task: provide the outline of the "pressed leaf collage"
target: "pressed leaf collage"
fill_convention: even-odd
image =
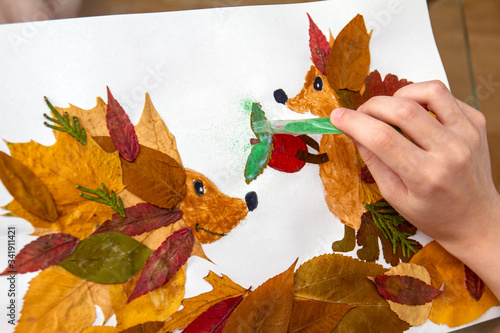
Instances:
[[[411,238],[418,231],[384,200],[352,141],[344,135],[324,135],[319,142],[307,136],[293,137],[256,133],[250,154],[258,157],[244,169],[247,183],[259,176],[266,166],[288,173],[298,172],[307,163],[319,164],[319,175],[323,183],[327,207],[345,226],[345,237],[332,243],[334,252],[351,252],[358,244],[357,259],[338,253],[323,254],[303,262],[285,263],[283,271],[255,288],[238,285],[227,276],[210,272],[205,278],[212,290],[190,298],[184,298],[187,262],[192,255],[208,260],[201,244],[211,243],[227,235],[252,210],[246,201],[223,194],[204,174],[184,168],[175,139],[159,115],[147,93],[142,115],[137,125],[133,125],[124,109],[107,87],[107,103],[98,97],[95,108],[84,110],[72,105],[67,108],[55,107],[46,99],[51,115],[45,115],[47,127],[54,131],[56,142],[51,147],[35,143],[8,143],[10,155],[0,151],[0,179],[14,199],[5,206],[11,216],[21,217],[31,223],[38,238],[25,246],[1,275],[18,274],[41,271],[30,282],[15,332],[172,332],[177,329],[192,332],[402,332],[427,320],[456,327],[476,319],[499,302],[477,275],[433,241],[424,246]],[[383,79],[378,71],[370,72],[369,33],[361,15],[357,15],[334,37],[327,38],[308,14],[312,66],[306,75],[304,87],[298,95],[283,103],[292,111],[326,117],[333,108],[342,106],[356,108],[372,96],[389,95],[411,82],[389,74]],[[251,123],[267,119],[260,104],[253,103]],[[101,309],[104,319],[103,326],[93,326],[96,318],[95,305]],[[390,269],[376,263],[381,252]],[[116,326],[104,326],[114,315]]]

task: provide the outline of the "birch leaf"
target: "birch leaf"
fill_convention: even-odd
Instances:
[[[314,300],[294,300],[292,314],[290,324],[288,329],[288,333],[293,333],[297,332],[302,333],[317,333],[330,332],[335,328],[346,313],[357,306],[353,305],[349,305],[326,302]]]
[[[79,239],[68,234],[56,233],[40,237],[28,244],[16,255],[15,260],[14,267],[7,268],[1,275],[19,274],[41,270],[57,264],[68,256],[71,255],[79,243]]]
[[[463,263],[449,253],[435,241],[433,241],[424,247],[412,258],[411,262],[425,267],[428,271],[431,277],[431,284],[436,288],[444,287],[442,294],[434,300],[429,319],[437,324],[446,324],[451,327],[461,326],[478,318],[490,308],[500,304],[490,289],[486,287],[485,293],[478,302],[470,296],[465,284],[465,273]]]
[[[254,291],[248,294],[234,311],[223,330],[223,332],[286,332],[290,321],[293,303],[293,277],[296,261],[292,265],[288,270],[266,281]]]
[[[0,152],[0,179],[9,192],[19,203],[22,207],[32,214],[42,219],[53,222],[58,218],[58,213],[54,201],[50,192],[46,185],[27,167],[20,161],[11,157],[3,152]]]
[[[128,236],[117,233],[103,233],[88,238],[80,242],[73,254],[69,256],[63,261],[59,263],[59,265],[78,277],[89,281],[108,284],[125,282],[137,274],[144,265],[146,261],[152,252],[152,250]]]
[[[115,146],[124,159],[130,162],[134,161],[139,153],[139,146],[138,139],[133,126],[128,116],[117,100],[113,96],[108,87],[107,89],[108,101],[107,107],[106,120],[107,128]]]
[[[170,332],[176,329],[182,330],[199,316],[206,311],[212,306],[227,299],[237,297],[241,295],[246,295],[247,290],[233,282],[226,275],[219,276],[210,271],[209,275],[204,278],[207,282],[211,284],[213,288],[212,290],[194,297],[183,300],[183,308],[177,312],[173,314],[171,318],[167,321],[159,333],[163,333]]]
[[[118,153],[111,154],[107,153],[98,146],[91,137],[87,137],[87,145],[83,146],[67,133],[59,133],[56,143],[51,146],[44,146],[33,141],[26,143],[11,143],[7,145],[11,152],[11,156],[23,162],[47,187],[55,202],[59,217],[52,223],[38,217],[25,210],[17,200],[13,200],[6,208],[14,215],[29,221],[35,228],[48,229],[70,234],[80,239],[86,238],[104,221],[111,218],[114,211],[108,206],[81,198],[75,185],[80,185],[86,188],[101,188],[101,183],[105,184],[110,192],[119,193],[124,187],[122,180],[122,173]]]
[[[222,301],[210,307],[207,311],[203,313],[194,321],[186,327],[183,331],[183,333],[221,333],[226,324],[230,317],[233,312],[243,299],[242,295]]]
[[[368,280],[366,276],[380,275],[386,271],[382,266],[372,263],[363,262],[352,258],[337,254],[327,254],[312,259],[301,265],[295,274],[294,297],[299,300],[314,300],[355,306],[357,307],[347,312],[333,332],[401,332],[409,328],[408,324],[400,320],[390,308],[388,303],[379,294],[375,286]]]

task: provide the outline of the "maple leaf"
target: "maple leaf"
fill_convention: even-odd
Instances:
[[[441,296],[435,299],[429,316],[430,320],[437,324],[446,324],[451,327],[461,326],[478,318],[491,307],[499,305],[499,302],[490,289],[486,287],[480,302],[473,299],[470,295],[466,287],[465,280],[465,272],[463,263],[449,253],[441,246],[437,242],[433,241],[423,247],[409,262],[423,266],[427,269],[431,277],[432,286],[436,288],[442,288],[444,282],[444,289]]]
[[[31,223],[35,228],[35,235],[37,228],[54,230],[70,234],[80,239],[86,238],[105,220],[111,218],[113,211],[110,207],[96,202],[83,199],[79,194],[76,185],[80,185],[86,188],[99,188],[103,182],[108,186],[109,190],[119,193],[124,187],[122,180],[122,172],[118,153],[110,154],[101,149],[91,137],[87,138],[87,145],[83,146],[67,133],[59,132],[56,143],[51,146],[44,146],[33,141],[26,143],[9,143],[8,146],[11,152],[11,156],[23,162],[47,187],[55,203],[59,216],[54,222],[49,222],[36,216],[25,210],[18,200],[14,200],[5,207],[14,215],[23,218]]]
[[[286,332],[290,321],[293,304],[293,277],[297,260],[286,271],[266,281],[254,291],[248,294],[234,311],[223,330],[223,332]]]
[[[176,329],[183,329],[193,321],[200,315],[206,311],[212,306],[222,301],[243,295],[244,296],[249,292],[242,287],[236,284],[225,275],[219,276],[210,271],[208,276],[204,278],[207,282],[211,284],[213,288],[212,290],[194,297],[183,300],[183,308],[179,311],[173,314],[171,318],[167,321],[159,333],[163,333],[170,332]]]
[[[327,63],[326,70],[329,84],[335,92],[341,89],[347,89],[353,91],[360,91],[364,85],[365,77],[369,72],[370,58],[369,45],[371,34],[367,32],[363,17],[362,15],[358,14],[344,27],[338,35],[333,46]]]
[[[315,300],[357,306],[343,316],[333,332],[401,332],[409,328],[408,324],[400,320],[383,297],[381,297],[376,288],[366,277],[383,274],[386,270],[382,266],[372,263],[364,262],[338,254],[326,254],[312,259],[300,266],[295,274],[294,297],[300,300]]]
[[[106,296],[106,290],[110,286],[99,285],[82,280],[57,266],[53,266],[41,272],[31,280],[28,290],[24,297],[24,303],[19,322],[16,328],[16,332],[30,333],[49,332],[59,332],[78,333],[84,328],[92,325],[95,319],[95,305],[100,306],[109,319],[109,313]]]
[[[380,294],[386,299],[400,304],[411,305],[423,305],[430,302],[442,292],[427,284],[421,280],[410,276],[394,275],[389,276],[387,275],[379,275],[374,278],[370,278],[376,286]]]
[[[124,110],[111,93],[108,87],[107,88],[108,99],[106,119],[107,128],[115,146],[124,159],[130,162],[134,161],[138,155],[140,150],[137,136],[133,126]]]
[[[127,301],[127,304],[136,298],[145,294],[167,283],[184,264],[191,255],[194,244],[194,236],[191,229],[188,227],[179,230],[175,232],[169,237],[165,241],[149,258],[146,263],[134,290]]]
[[[3,152],[0,152],[0,179],[8,191],[21,206],[32,214],[42,219],[54,222],[58,217],[58,215],[54,201],[48,188],[31,170],[18,160],[9,156]]]
[[[288,333],[302,332],[315,333],[331,332],[335,328],[346,313],[350,310],[356,307],[356,305],[349,305],[326,302],[314,300],[299,300],[294,300],[291,319],[288,330]]]
[[[227,322],[230,316],[243,299],[242,295],[222,301],[212,306],[184,329],[182,333],[221,333]]]
[[[9,267],[2,273],[0,275],[18,274],[42,270],[53,265],[57,264],[73,253],[79,242],[79,239],[68,234],[57,233],[40,237],[25,246],[15,257],[13,267]]]
[[[309,14],[307,14],[308,16],[310,26],[309,29],[309,37],[310,35],[309,45],[311,50],[312,60],[317,69],[323,74],[326,75],[326,66],[331,49],[330,45],[325,36],[313,21]]]
[[[116,232],[125,234],[129,236],[134,236],[157,229],[175,222],[181,219],[182,215],[182,211],[176,208],[172,210],[163,209],[152,205],[148,203],[140,203],[136,205],[125,209],[125,213],[126,217],[116,214],[113,215],[111,220],[106,221],[95,231],[93,235],[109,232]]]
[[[76,276],[89,281],[100,283],[120,283],[128,280],[137,274],[144,265],[146,261],[151,254],[152,250],[131,237],[117,233],[103,233],[88,238],[81,241],[73,253],[62,261],[59,265]]]
[[[485,284],[477,275],[466,265],[464,265],[465,275],[465,279],[466,287],[469,293],[474,300],[479,301],[484,293],[486,285]]]

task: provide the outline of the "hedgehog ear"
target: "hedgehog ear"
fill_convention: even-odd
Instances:
[[[331,48],[330,44],[326,38],[326,37],[317,26],[312,19],[309,14],[307,14],[309,19],[310,26],[309,27],[309,37],[310,35],[309,45],[310,47],[312,60],[317,69],[323,74],[326,75],[326,69],[328,58],[330,54]]]

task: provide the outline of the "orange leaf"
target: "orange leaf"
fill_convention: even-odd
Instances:
[[[293,278],[295,266],[297,261],[295,261],[289,269],[282,273],[266,281],[258,288],[247,296],[234,311],[223,330],[223,332],[286,332],[290,321],[293,303]]]
[[[474,300],[470,295],[466,287],[464,266],[462,262],[450,254],[442,247],[437,242],[433,241],[420,250],[412,259],[411,262],[425,267],[429,272],[432,281],[432,285],[436,288],[441,288],[444,282],[444,290],[438,298],[434,299],[434,304],[429,315],[429,319],[438,324],[446,324],[451,327],[457,327],[468,323],[478,318],[491,307],[500,305],[500,303],[488,287],[479,301]]]
[[[369,72],[370,58],[369,45],[371,34],[367,32],[363,17],[359,14],[349,22],[341,31],[337,37],[331,51],[327,64],[326,71],[331,88],[336,92],[340,89],[348,89],[352,91],[360,91],[364,85],[365,78]]]

